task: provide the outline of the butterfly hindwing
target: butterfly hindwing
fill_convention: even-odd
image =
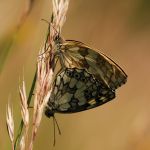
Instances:
[[[56,76],[53,87],[51,96],[48,103],[49,107],[53,107],[53,111],[55,112],[66,113],[70,113],[82,111],[96,107],[105,103],[111,100],[115,97],[115,92],[111,89],[106,86],[99,80],[95,79],[93,75],[89,73],[84,69],[72,68],[66,68],[66,69],[62,71]]]
[[[101,53],[94,50],[90,48],[84,44],[78,41],[71,40],[67,40],[62,44],[61,48],[64,58],[65,66],[69,68],[70,67],[76,67],[81,69],[85,69],[91,74],[93,74],[96,79],[100,80],[110,88],[114,89],[114,90],[126,82],[127,78],[127,76],[123,70],[112,60],[108,57]]]

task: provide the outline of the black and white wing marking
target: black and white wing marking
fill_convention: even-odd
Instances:
[[[88,73],[85,69],[71,68],[67,68],[61,72],[56,76],[53,87],[52,92],[52,94],[47,104],[46,110],[45,113],[48,117],[52,116],[55,112],[64,113],[71,113],[78,112],[90,109],[96,107],[105,103],[115,98],[115,91],[114,91],[106,86],[100,81],[94,78],[92,74]]]
[[[97,79],[102,81],[106,86],[115,90],[116,89],[127,82],[127,76],[123,70],[111,59],[102,53],[94,50],[85,45],[85,44],[78,41],[72,40],[68,40],[61,44],[61,48],[60,48],[64,57],[64,62],[66,67],[69,68],[76,67],[82,69],[84,69],[91,74]]]

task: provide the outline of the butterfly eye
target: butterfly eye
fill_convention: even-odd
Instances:
[[[53,111],[49,111],[51,110],[47,107],[45,109],[45,115],[49,118],[52,116],[54,116],[54,112]]]
[[[57,34],[55,37],[54,41],[59,41],[60,40],[60,36]]]

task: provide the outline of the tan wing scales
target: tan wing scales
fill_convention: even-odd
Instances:
[[[62,44],[61,49],[63,53],[65,62],[65,66],[69,68],[74,67],[76,67],[82,69],[86,69],[89,73],[94,75],[95,78],[99,80],[104,82],[107,86],[113,89],[117,89],[120,86],[125,83],[127,79],[127,75],[125,73],[115,62],[105,55],[90,48],[84,44],[78,41],[71,40],[67,40],[66,42]]]

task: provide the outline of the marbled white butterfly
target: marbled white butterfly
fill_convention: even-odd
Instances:
[[[52,94],[50,98],[46,107],[45,114],[49,117],[54,116],[55,111],[56,112],[63,113],[70,113],[82,111],[96,107],[105,103],[111,100],[115,97],[115,91],[105,86],[101,80],[97,80],[92,74],[88,73],[85,69],[71,68],[66,68],[66,69],[62,71],[57,75],[55,80],[53,84]]]
[[[56,75],[55,80],[53,86],[53,91],[48,103],[45,113],[48,117],[53,116],[55,112],[61,112],[70,113],[77,112],[89,109],[103,104],[111,100],[115,97],[115,90],[127,81],[127,76],[125,73],[115,62],[105,55],[90,48],[83,43],[78,41],[72,40],[68,40],[64,41],[58,36],[55,41],[57,45],[55,55],[55,60],[59,59],[62,67],[62,70]]]
[[[96,107],[105,103],[115,98],[115,90],[127,81],[127,76],[125,73],[115,62],[105,55],[90,48],[84,44],[78,41],[70,40],[66,40],[64,43],[60,37],[56,37],[56,50],[54,55],[55,61],[56,66],[58,58],[62,67],[55,77],[54,82],[52,88],[52,92],[46,107],[45,108],[45,115],[48,117],[53,117],[54,129],[54,144],[55,142],[55,122],[57,126],[60,134],[60,130],[58,124],[54,116],[55,113],[71,113],[78,112],[90,109]]]
[[[61,62],[62,66],[64,66],[68,68],[73,68],[75,67],[81,69],[85,69],[88,73],[92,74],[95,78],[99,80],[108,87],[114,90],[126,82],[127,78],[127,76],[123,70],[111,59],[102,53],[96,51],[90,48],[83,43],[78,41],[72,40],[67,40],[64,42],[61,41],[63,40],[59,37],[58,36],[56,52],[56,56],[58,56]]]

